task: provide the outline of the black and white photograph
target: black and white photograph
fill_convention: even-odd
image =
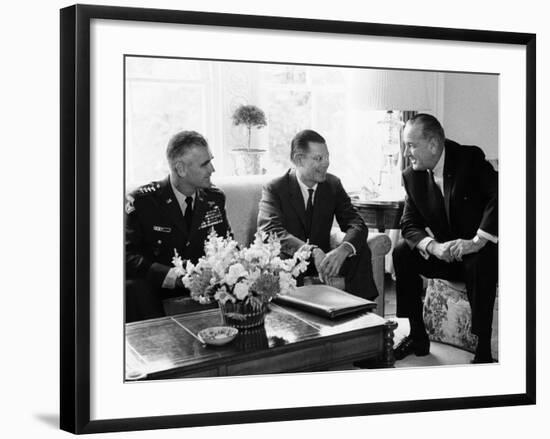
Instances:
[[[433,366],[498,362],[498,123],[498,74],[488,74],[222,61],[126,55],[125,60],[125,263],[126,379],[133,380],[344,370],[367,368]]]
[[[226,0],[92,0],[85,3],[33,1],[7,4],[0,29],[3,38],[2,103],[2,288],[5,311],[2,318],[2,436],[58,438],[73,434],[98,434],[102,437],[203,438],[332,438],[341,436],[415,438],[521,437],[527,431],[542,431],[548,408],[546,300],[548,151],[547,126],[549,33],[542,3],[465,0],[446,4],[432,0],[357,3],[351,0],[325,2]]]
[[[78,6],[61,10],[62,78],[76,87],[62,87],[65,144],[60,176],[67,186],[74,182],[76,204],[62,191],[64,219],[75,209],[88,225],[65,230],[62,261],[70,262],[76,247],[76,272],[62,270],[62,346],[75,345],[62,353],[64,370],[89,379],[87,386],[61,381],[62,428],[78,432],[259,422],[416,411],[533,404],[534,341],[533,308],[534,201],[533,94],[534,36],[529,34],[440,29],[199,12]],[[73,418],[71,408],[85,410],[80,418]]]

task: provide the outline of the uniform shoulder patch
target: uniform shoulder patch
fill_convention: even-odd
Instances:
[[[130,191],[126,196],[126,212],[130,213],[135,210],[134,203],[137,199],[138,200],[145,198],[159,190],[161,186],[159,182],[152,182],[145,185],[140,186],[135,189]]]
[[[134,210],[135,212],[134,202],[135,200],[133,196],[129,194],[126,197],[126,201],[125,210],[127,214],[131,214]]]
[[[136,199],[141,197],[142,196],[146,196],[153,193],[157,192],[161,187],[161,186],[159,182],[152,182],[145,185],[143,185],[137,188],[130,192]]]

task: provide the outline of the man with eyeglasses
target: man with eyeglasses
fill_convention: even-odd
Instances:
[[[292,139],[290,156],[295,168],[289,170],[281,177],[274,179],[263,188],[258,217],[258,230],[276,234],[281,240],[281,252],[290,258],[306,242],[314,246],[312,253],[312,262],[306,275],[318,275],[320,280],[329,283],[335,276],[343,276],[345,280],[345,290],[355,295],[372,300],[378,295],[372,273],[371,253],[366,241],[369,230],[352,204],[339,178],[326,172],[329,166],[329,154],[325,139],[314,130],[305,130],[300,132]],[[334,217],[345,235],[341,244],[334,249],[330,249],[330,235]]]

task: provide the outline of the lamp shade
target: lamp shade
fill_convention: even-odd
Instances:
[[[430,92],[433,88],[435,81],[435,73],[431,72],[396,70],[385,70],[363,69],[355,72],[355,90],[354,94],[356,103],[359,108],[369,110],[379,110],[422,111],[431,109]]]

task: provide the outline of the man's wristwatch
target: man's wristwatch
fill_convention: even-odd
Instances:
[[[481,237],[478,235],[476,235],[472,240],[473,243],[477,245],[481,245],[483,247],[487,241],[486,239]]]

